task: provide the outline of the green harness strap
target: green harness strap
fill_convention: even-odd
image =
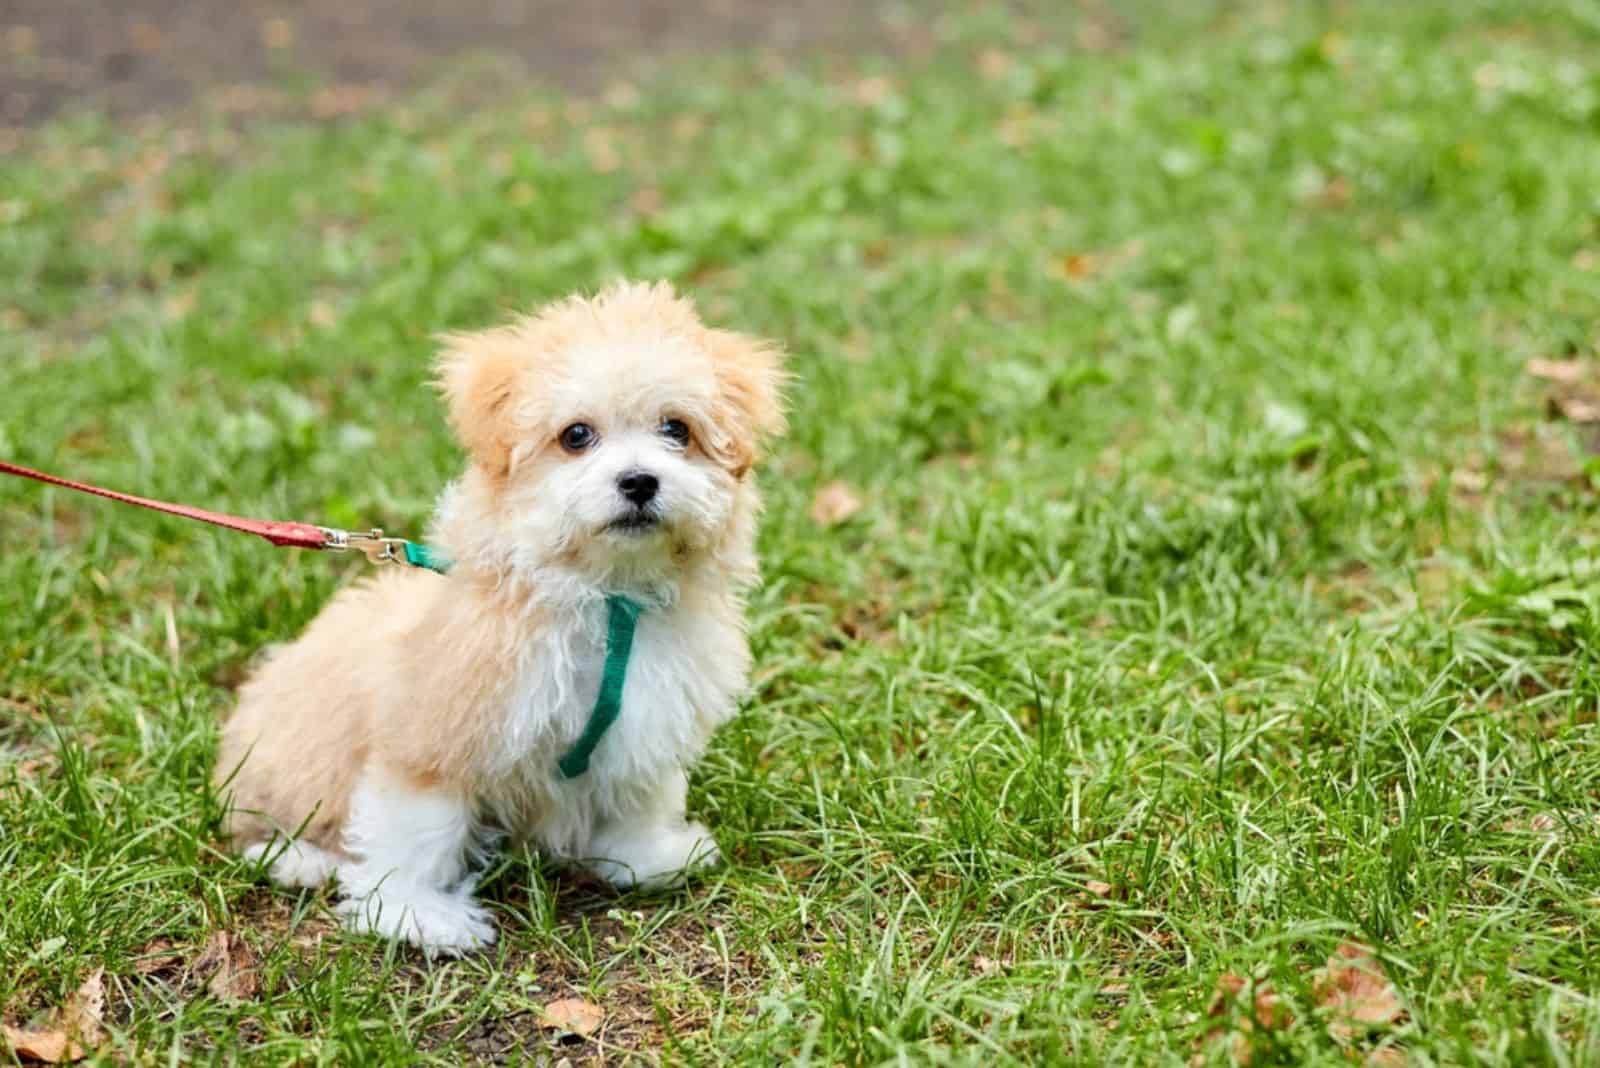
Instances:
[[[637,622],[644,606],[623,595],[607,595],[608,620],[605,658],[598,695],[583,732],[569,751],[559,759],[558,766],[564,779],[579,778],[588,770],[593,752],[620,714],[625,679]],[[453,562],[442,550],[406,540],[403,547],[406,564],[445,574]]]
[[[571,779],[581,776],[588,770],[593,751],[620,714],[624,684],[636,626],[643,607],[637,602],[622,595],[609,595],[606,599],[608,614],[606,653],[598,695],[585,728],[573,747],[560,760],[558,766],[564,778]]]
[[[420,543],[405,541],[403,547],[405,562],[410,566],[422,568],[445,574],[449,569],[453,561],[442,551]]]

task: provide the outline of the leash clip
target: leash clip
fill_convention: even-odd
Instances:
[[[350,550],[361,551],[374,564],[407,562],[405,547],[407,543],[405,539],[385,537],[382,528],[374,528],[366,532],[346,531],[335,528],[318,527],[327,538],[327,542],[322,546],[326,550],[343,551]]]

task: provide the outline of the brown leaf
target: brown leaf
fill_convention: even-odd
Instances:
[[[68,1033],[90,1048],[99,1044],[103,1038],[102,1024],[105,1005],[105,991],[103,979],[103,969],[96,969],[67,1000],[61,1012],[62,1020]]]
[[[19,1059],[55,1064],[80,1060],[103,1040],[103,1018],[105,999],[103,969],[96,969],[59,1009],[52,1013],[45,1026],[37,1029],[5,1026],[3,1032],[6,1044]]]
[[[894,83],[887,78],[879,76],[862,78],[851,87],[851,96],[859,104],[866,106],[877,104],[894,92]]]
[[[167,970],[181,963],[182,959],[181,955],[174,951],[173,943],[166,939],[156,939],[140,949],[134,963],[134,969],[138,974],[147,975]]]
[[[1575,392],[1567,395],[1556,395],[1551,398],[1551,403],[1556,413],[1567,420],[1577,423],[1591,423],[1600,422],[1600,399]]]
[[[52,1029],[21,1029],[7,1025],[2,1028],[6,1046],[21,1060],[54,1064],[81,1060],[86,1054],[82,1047],[70,1041],[64,1032]]]
[[[543,1018],[547,1026],[586,1037],[595,1032],[603,1022],[604,1012],[599,1006],[581,999],[562,999],[548,1003],[543,1010]]]
[[[986,80],[995,81],[1002,79],[1008,74],[1012,66],[1013,61],[1011,56],[1003,51],[993,48],[986,48],[979,52],[977,59],[978,67],[981,74]]]
[[[1113,889],[1111,885],[1102,881],[1090,879],[1086,881],[1084,885],[1086,891],[1094,895],[1101,897],[1107,897],[1111,896]]]
[[[1063,256],[1061,262],[1062,270],[1069,279],[1079,280],[1086,278],[1098,272],[1103,264],[1102,258],[1090,254],[1074,253]]]
[[[1525,365],[1525,370],[1530,376],[1568,385],[1577,384],[1585,378],[1585,362],[1581,360],[1558,360],[1530,359]]]
[[[1218,988],[1208,1006],[1206,1014],[1209,1017],[1217,1017],[1224,1013],[1230,1001],[1239,996],[1249,983],[1245,977],[1230,973],[1225,973],[1218,978]]]
[[[831,526],[850,518],[861,509],[863,503],[852,487],[841,481],[835,481],[823,486],[816,492],[808,512],[813,521],[822,526]]]
[[[1343,943],[1318,973],[1313,982],[1313,994],[1318,1005],[1329,1013],[1329,1032],[1337,1039],[1346,1040],[1363,1031],[1398,1023],[1405,1011],[1396,991],[1369,948],[1355,943]]]
[[[259,980],[254,952],[244,940],[225,931],[220,931],[213,934],[191,965],[193,975],[207,979],[206,988],[209,994],[221,1000],[250,1000],[259,992]]]

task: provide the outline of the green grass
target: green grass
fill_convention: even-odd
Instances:
[[[426,386],[432,336],[622,275],[674,278],[720,322],[782,338],[794,355],[793,432],[764,472],[766,583],[752,607],[758,682],[697,773],[692,805],[716,830],[732,863],[685,895],[616,898],[516,855],[486,883],[505,938],[487,957],[437,965],[335,932],[326,896],[279,893],[221,850],[207,776],[219,719],[253,650],[294,634],[361,562],[305,554],[15,481],[0,485],[0,999],[10,1023],[40,1016],[97,967],[106,968],[113,1051],[153,1062],[341,1063],[539,1055],[709,1063],[1226,1063],[1348,1064],[1393,1046],[1419,1064],[1600,1065],[1600,570],[1595,427],[1556,419],[1526,361],[1580,359],[1600,379],[1600,10],[1593,1],[1419,2],[1219,7],[1175,21],[1143,6],[1104,40],[1073,19],[936,19],[932,58],[779,68],[736,59],[588,103],[460,81],[337,125],[196,119],[133,132],[82,119],[45,129],[0,166],[0,456],[126,489],[260,516],[417,530],[460,460]],[[1341,1041],[1317,1006],[1315,971],[1343,941],[1375,946],[1406,1012],[1391,1025]],[[182,959],[227,928],[261,957],[261,993],[238,1004],[213,997],[182,962],[141,975],[137,955],[161,939]],[[1245,1032],[1246,1009],[1207,1010],[1225,973],[1272,982],[1293,1020]],[[560,1045],[532,1013],[560,996],[586,996],[608,1009],[603,1041]],[[830,529],[807,518],[816,489],[837,479],[857,488],[866,506]]]

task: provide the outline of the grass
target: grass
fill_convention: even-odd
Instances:
[[[253,650],[293,635],[362,563],[295,552],[15,481],[0,488],[0,1002],[10,1023],[38,1017],[103,966],[113,1054],[153,1062],[356,1063],[538,1057],[707,1063],[1355,1063],[1600,1064],[1600,668],[1599,433],[1584,405],[1600,388],[1600,9],[1591,0],[1208,6],[1175,14],[939,17],[922,59],[777,66],[743,58],[583,102],[463,79],[333,124],[196,117],[132,131],[82,119],[45,128],[0,165],[0,455],[91,481],[249,514],[416,531],[459,460],[426,382],[432,336],[623,274],[676,279],[719,321],[782,338],[794,353],[794,431],[766,469],[765,584],[752,609],[759,673],[747,707],[696,772],[691,806],[716,829],[731,865],[684,895],[620,898],[513,855],[485,885],[505,937],[489,956],[438,966],[335,931],[325,896],[280,893],[221,850],[207,776],[219,719]],[[1350,1031],[1331,1018],[1317,970],[1349,942],[1373,946],[1403,1011]],[[260,992],[224,1000],[185,964],[217,930],[236,932],[259,958]],[[598,1039],[565,1042],[537,1025],[537,1008],[565,995],[591,999],[608,1013]],[[1277,991],[1271,1027],[1216,991],[1230,975]],[[835,526],[808,517],[814,493],[841,480],[866,503]]]

